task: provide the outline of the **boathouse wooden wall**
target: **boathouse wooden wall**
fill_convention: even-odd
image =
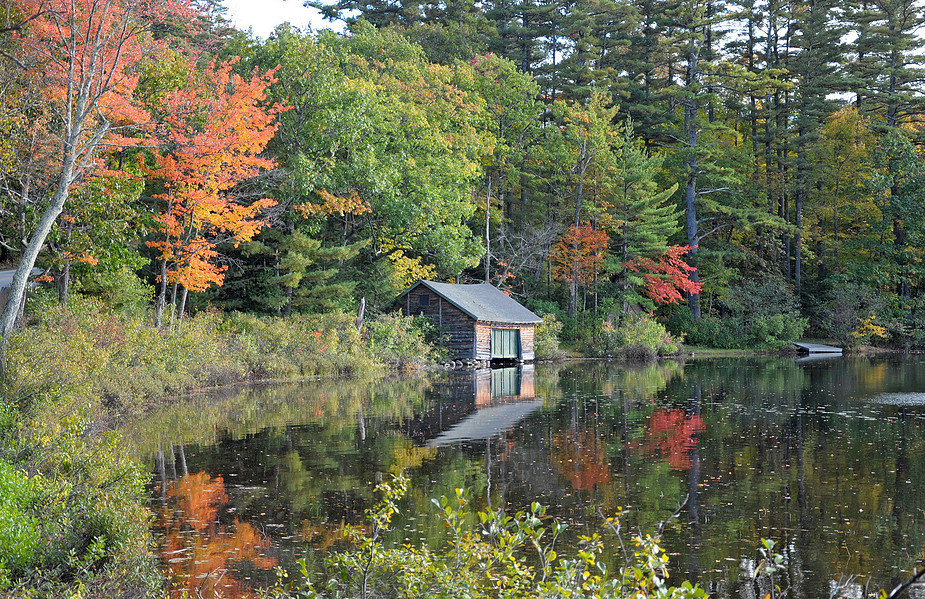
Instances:
[[[423,285],[419,285],[406,294],[401,308],[405,315],[423,315],[428,317],[449,336],[448,346],[455,359],[472,359],[482,361],[492,360],[491,349],[492,329],[516,329],[520,330],[521,360],[529,362],[535,360],[535,324],[523,324],[495,323],[484,321],[477,321],[467,314]]]
[[[474,350],[475,344],[475,320],[429,289],[423,286],[419,286],[406,294],[403,309],[404,315],[423,315],[428,317],[449,336],[448,346],[455,359],[490,359],[488,358],[476,358]]]

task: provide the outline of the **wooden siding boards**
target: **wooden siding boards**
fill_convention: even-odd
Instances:
[[[513,323],[478,320],[459,308],[422,282],[417,284],[407,291],[401,301],[402,310],[405,315],[422,315],[429,318],[444,331],[448,338],[448,346],[455,359],[471,359],[481,361],[488,361],[492,359],[492,329],[510,329],[519,330],[521,350],[518,360],[527,362],[535,360],[534,341],[535,322],[523,322]],[[541,320],[518,304],[517,309],[526,312],[526,319]],[[439,288],[446,288],[447,284],[439,284]],[[505,300],[509,302],[515,301],[505,296]]]
[[[524,361],[531,362],[535,360],[535,326],[525,327],[520,327],[520,337],[522,353],[521,358]]]

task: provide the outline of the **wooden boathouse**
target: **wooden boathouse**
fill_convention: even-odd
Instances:
[[[534,335],[535,327],[542,319],[497,288],[487,283],[462,285],[427,281],[419,281],[399,297],[404,315],[423,315],[432,319],[449,337],[449,347],[455,358],[460,360],[532,362],[535,357]]]

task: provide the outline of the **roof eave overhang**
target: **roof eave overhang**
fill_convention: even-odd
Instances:
[[[485,320],[474,314],[469,310],[448,298],[436,288],[430,285],[430,281],[422,280],[413,285],[398,297],[399,300],[415,289],[419,286],[423,285],[443,299],[464,313],[477,322],[484,322],[488,323],[516,325],[539,324],[543,319],[527,321],[513,321]]]

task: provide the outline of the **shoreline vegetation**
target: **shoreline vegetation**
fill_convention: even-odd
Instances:
[[[397,371],[420,372],[443,363],[445,355],[439,348],[440,333],[425,320],[391,315],[371,317],[359,332],[354,316],[344,313],[267,318],[234,313],[202,312],[158,331],[146,310],[115,309],[98,300],[75,296],[64,306],[39,294],[33,301],[26,328],[12,338],[6,358],[0,414],[0,592],[10,596],[145,596],[163,593],[165,580],[150,552],[149,515],[144,505],[146,470],[127,453],[106,423],[121,413],[142,411],[147,402],[225,385],[333,375],[378,376]],[[614,354],[632,359],[651,359],[667,347],[676,355],[682,347],[656,322],[640,317],[629,328],[612,331],[609,343]],[[549,317],[537,333],[539,355],[546,360],[576,358],[574,351],[566,352],[558,347],[561,325]],[[696,347],[682,355],[730,355],[730,350],[712,350]]]
[[[106,423],[123,411],[142,411],[146,402],[228,384],[334,375],[380,376],[391,370],[418,371],[441,357],[427,340],[434,334],[425,321],[387,315],[368,320],[361,335],[352,316],[345,314],[260,318],[234,313],[204,312],[158,331],[145,311],[115,311],[97,300],[75,297],[65,306],[35,300],[27,327],[12,337],[6,356],[0,414],[0,597],[64,597],[159,596],[167,583],[150,551],[149,514],[145,504],[146,470],[130,456]]]

